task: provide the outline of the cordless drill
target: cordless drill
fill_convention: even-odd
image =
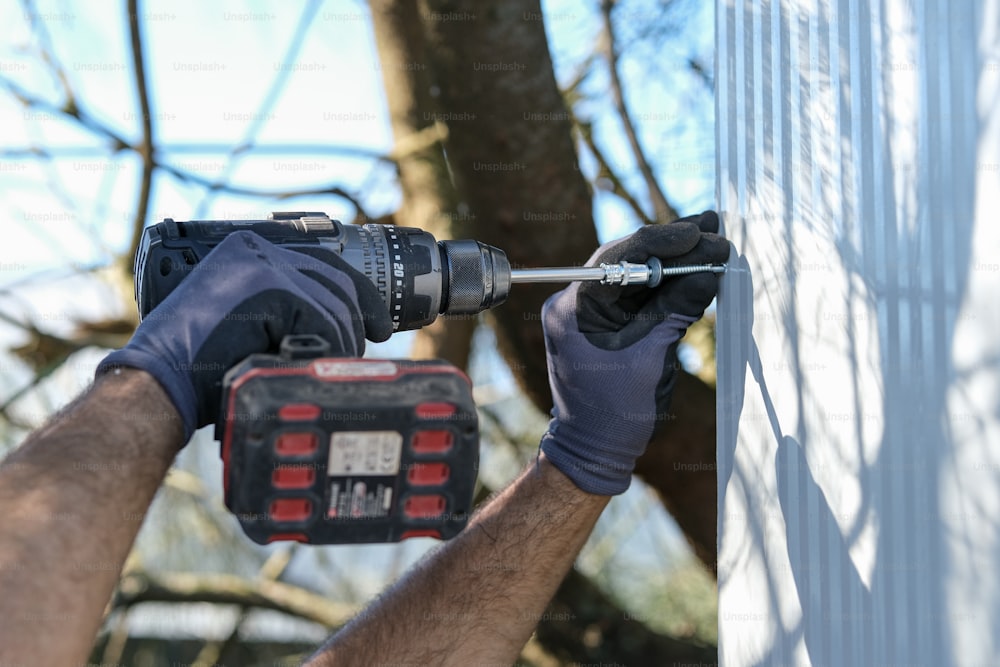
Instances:
[[[471,507],[478,464],[478,420],[468,378],[459,369],[440,361],[349,359],[328,357],[328,343],[317,336],[289,336],[283,340],[278,354],[253,354],[226,373],[216,434],[224,464],[224,499],[247,535],[260,544],[284,539],[317,544],[396,541],[420,535],[448,539],[465,527]],[[502,251],[474,241],[438,241],[420,229],[375,225],[345,225],[320,213],[275,213],[267,220],[212,220],[179,222],[169,219],[145,229],[135,261],[136,298],[141,318],[146,316],[230,233],[248,229],[279,246],[307,251],[315,245],[336,253],[376,285],[397,331],[417,329],[434,321],[439,313],[475,313],[504,301],[508,295],[510,267]]]
[[[473,240],[438,241],[429,233],[419,229],[385,225],[345,225],[321,213],[283,212],[272,214],[268,220],[214,220],[177,222],[167,219],[146,229],[136,257],[136,298],[142,318],[170,293],[207,253],[232,232],[249,229],[274,244],[292,249],[318,246],[334,252],[367,277],[376,285],[388,309],[396,331],[418,329],[434,321],[439,314],[475,314],[506,301],[511,283],[511,270],[504,251]]]
[[[215,427],[224,464],[225,501],[248,536],[259,543],[288,540],[319,544],[397,541],[416,536],[451,538],[468,523],[478,465],[478,421],[468,378],[461,371],[442,361],[348,359],[328,357],[329,344],[317,336],[288,336],[277,354],[254,354],[227,371],[222,384],[222,409]],[[725,266],[663,267],[655,257],[643,265],[624,262],[602,266],[512,270],[503,250],[473,240],[439,241],[423,230],[389,225],[346,225],[317,212],[284,212],[262,220],[163,221],[145,229],[135,260],[135,290],[141,319],[146,316],[230,233],[247,229],[279,246],[307,251],[318,246],[338,255],[375,284],[388,310],[395,331],[418,329],[434,321],[439,314],[474,314],[505,302],[513,282],[562,282],[593,279],[609,284],[655,286],[667,275],[697,271],[725,271]]]

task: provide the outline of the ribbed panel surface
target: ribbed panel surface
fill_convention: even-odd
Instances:
[[[994,0],[838,0],[740,2],[717,2],[718,202],[736,253],[724,278],[718,313],[720,656],[725,667],[769,665],[1000,665],[1000,221],[1000,13]]]

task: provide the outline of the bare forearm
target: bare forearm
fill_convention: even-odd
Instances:
[[[542,457],[539,465],[530,467],[512,485],[492,500],[459,536],[441,547],[342,631],[308,664],[314,667],[403,663],[443,665],[513,664],[609,499],[582,492]]]
[[[102,377],[87,393],[30,438],[0,465],[0,592],[0,664],[80,664],[85,662],[121,568],[147,508],[181,443],[182,431],[175,410],[155,380],[142,371],[130,370]]]

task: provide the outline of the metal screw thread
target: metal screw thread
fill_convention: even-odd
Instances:
[[[703,265],[696,265],[669,267],[662,267],[662,274],[664,277],[669,276],[680,275],[701,272],[723,273],[728,269],[726,264],[719,265],[705,264]]]

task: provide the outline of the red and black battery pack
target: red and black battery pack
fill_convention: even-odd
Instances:
[[[226,504],[250,539],[261,544],[282,540],[319,544],[396,542],[413,537],[451,538],[465,528],[471,508],[478,469],[478,419],[468,378],[459,369],[443,361],[349,359],[324,356],[329,346],[318,336],[289,336],[282,343],[280,355],[254,354],[228,371],[223,381],[222,413],[215,437],[221,442]]]

